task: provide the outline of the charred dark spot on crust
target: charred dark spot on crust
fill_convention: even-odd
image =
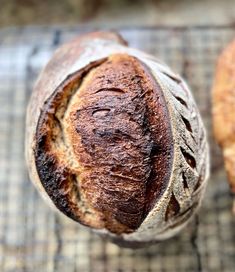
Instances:
[[[188,108],[188,106],[186,102],[180,97],[178,96],[174,96],[179,102],[187,108]]]
[[[180,206],[176,198],[175,197],[174,193],[172,193],[171,197],[166,210],[165,217],[165,221],[167,221],[173,217],[174,217],[179,214],[180,210]]]
[[[98,118],[101,118],[106,116],[110,111],[110,109],[96,109],[98,110],[94,110],[92,114],[94,116]]]
[[[186,161],[189,165],[191,168],[196,168],[196,161],[194,157],[187,152],[184,148],[180,147],[181,152],[183,155]]]
[[[37,170],[42,183],[46,191],[56,206],[61,210],[68,216],[76,221],[76,215],[75,217],[74,212],[71,208],[71,204],[68,200],[66,195],[63,195],[60,190],[65,187],[70,175],[67,171],[68,170],[58,167],[58,163],[55,157],[43,151],[46,149],[48,144],[45,136],[39,137],[38,144],[35,153],[35,157],[37,158],[36,163]]]
[[[119,95],[125,93],[122,89],[118,88],[102,88],[100,89],[96,91],[95,90],[95,94],[103,92],[105,92],[105,95]],[[111,79],[110,81],[109,79],[108,83],[112,83]]]
[[[193,153],[194,153],[194,151],[185,138],[183,138],[183,141],[186,147]]]
[[[195,186],[194,191],[198,191],[197,190],[200,186],[202,183],[204,177],[201,175],[199,175],[198,180]]]
[[[177,76],[170,73],[164,72],[162,73],[164,74],[168,77],[174,81],[178,84],[180,84],[182,82],[181,78],[180,78]]]
[[[187,181],[187,179],[184,172],[182,172],[183,185],[184,189],[187,189],[185,190],[189,189]]]
[[[178,226],[182,225],[182,223],[186,222],[188,218],[190,218],[195,211],[198,206],[198,201],[195,201],[193,205],[184,210],[179,213],[178,213],[177,217],[176,222],[175,222],[168,227],[168,229],[172,229]]]
[[[185,125],[187,130],[192,133],[192,128],[190,123],[186,118],[181,115],[181,117]]]
[[[115,233],[128,233],[138,228],[165,190],[169,181],[173,157],[173,142],[169,116],[161,89],[152,77],[145,65],[133,57],[125,55],[114,55],[107,59],[93,63],[66,80],[54,93],[48,100],[41,114],[37,130],[35,157],[37,169],[41,182],[51,199],[60,210],[70,217],[84,224],[97,228],[106,228]],[[83,170],[79,173],[71,168],[70,162],[66,162],[66,156],[71,153]],[[65,123],[69,126],[71,135],[64,131],[63,127]],[[72,144],[68,148],[66,140],[70,136]],[[95,217],[88,220],[89,213]],[[57,150],[58,137],[60,137],[59,141]],[[58,153],[60,148],[62,153]]]
[[[55,157],[51,156],[48,154],[44,154],[39,151],[34,154],[37,156],[37,163],[36,163],[38,171],[41,181],[42,181],[41,177],[43,177],[43,184],[46,191],[52,200],[59,210],[63,211],[66,215],[75,220],[78,220],[74,213],[73,209],[71,209],[71,204],[66,195],[62,194],[60,189],[65,188],[67,184],[67,180],[69,180],[69,174],[66,169],[60,168],[58,167],[58,163]]]
[[[36,133],[36,143],[34,152],[37,171],[41,182],[47,193],[58,209],[72,219],[78,221],[83,224],[87,225],[88,224],[81,219],[82,215],[78,211],[76,206],[72,201],[72,194],[75,194],[78,202],[80,198],[80,194],[77,185],[77,180],[76,175],[64,166],[61,166],[55,153],[53,153],[51,143],[55,141],[58,134],[63,143],[64,139],[63,130],[60,121],[56,115],[56,112],[60,106],[61,99],[65,101],[65,107],[67,106],[72,96],[81,82],[82,78],[94,67],[106,60],[100,60],[100,61],[92,63],[80,71],[72,75],[63,82],[47,100],[42,111],[41,112],[37,126]],[[59,133],[55,131],[57,127]]]

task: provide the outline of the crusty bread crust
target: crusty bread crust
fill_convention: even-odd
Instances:
[[[38,124],[36,136],[35,157],[37,168],[41,182],[49,195],[60,210],[81,223],[96,228],[105,228],[115,233],[131,232],[139,227],[148,213],[163,193],[169,181],[172,166],[173,152],[173,139],[171,131],[169,115],[161,90],[143,64],[134,57],[124,54],[114,54],[84,69],[63,88],[58,89],[50,98],[42,109]],[[67,203],[66,209],[64,203]]]
[[[125,242],[144,242],[162,240],[175,234],[187,223],[199,206],[209,172],[208,153],[205,130],[195,103],[187,86],[182,79],[155,58],[137,50],[127,47],[121,38],[112,33],[101,33],[89,34],[64,45],[57,51],[40,76],[30,100],[27,116],[26,149],[26,158],[31,178],[45,199],[52,205],[71,218],[117,240]]]

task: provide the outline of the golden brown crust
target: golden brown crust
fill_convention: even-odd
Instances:
[[[235,40],[226,48],[219,58],[217,66],[215,79],[213,89],[213,116],[214,134],[216,139],[221,147],[222,147],[226,170],[232,191],[235,193]]]
[[[83,223],[96,228],[106,228],[115,233],[129,232],[139,227],[150,210],[167,187],[171,171],[173,152],[173,144],[168,113],[160,88],[142,63],[135,58],[124,54],[110,56],[107,60],[102,60],[85,69],[67,84],[66,89],[62,87],[61,92],[57,90],[46,104],[42,112],[37,130],[37,142],[35,156],[37,167],[42,184],[59,209],[71,217]],[[72,199],[77,191],[80,195],[75,197],[78,204],[74,206]],[[47,138],[42,145],[43,137]]]
[[[104,61],[102,60],[92,63],[68,78],[59,86],[45,102],[38,121],[35,138],[35,147],[34,152],[36,168],[42,185],[57,208],[71,218],[88,226],[90,221],[96,219],[93,214],[87,213],[86,220],[80,220],[83,216],[83,211],[77,208],[77,203],[80,202],[80,196],[77,178],[73,169],[68,168],[69,162],[64,153],[66,147],[64,144],[64,130],[61,123],[71,96],[76,91],[80,84],[83,77],[94,67]],[[81,203],[81,209],[83,204]]]

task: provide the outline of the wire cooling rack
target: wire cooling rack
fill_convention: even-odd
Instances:
[[[148,248],[134,250],[121,248],[97,236],[78,224],[69,220],[51,210],[41,199],[29,180],[24,161],[24,137],[25,115],[26,106],[36,78],[43,65],[47,62],[56,47],[80,33],[92,30],[79,27],[29,27],[4,29],[0,31],[0,173],[0,271],[67,271],[113,272],[146,271],[235,271],[235,221],[231,214],[232,199],[227,185],[220,152],[212,137],[211,126],[211,108],[210,93],[217,56],[228,42],[235,36],[235,29],[231,27],[158,28],[123,28],[118,30],[131,46],[145,50],[163,60],[186,79],[191,87],[207,128],[211,149],[211,166],[212,172],[207,191],[198,216],[176,237]]]

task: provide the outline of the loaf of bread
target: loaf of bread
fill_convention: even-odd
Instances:
[[[182,229],[198,208],[208,178],[208,149],[204,127],[197,108],[188,87],[183,80],[166,66],[153,57],[133,48],[129,48],[126,43],[119,35],[109,32],[97,32],[82,36],[60,47],[42,72],[35,86],[27,111],[26,158],[31,179],[47,202],[72,219],[95,230],[99,233],[111,237],[114,241],[123,245],[136,245],[163,240],[172,236]]]
[[[215,138],[222,149],[225,165],[226,170],[231,190],[235,197],[235,41],[233,41],[222,53],[219,58],[218,61],[214,83],[213,88],[213,125]],[[235,199],[234,201],[233,210],[235,215]]]

